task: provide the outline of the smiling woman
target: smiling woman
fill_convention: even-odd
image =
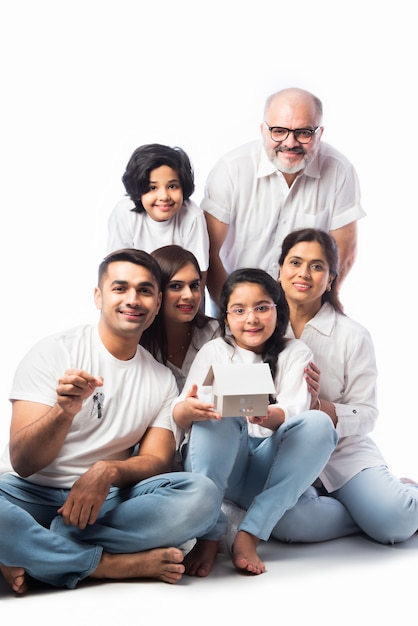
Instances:
[[[179,390],[182,390],[185,378],[196,354],[205,343],[215,337],[219,326],[217,321],[204,313],[202,309],[202,273],[196,258],[192,252],[177,245],[168,245],[156,249],[152,254],[160,266],[162,277],[162,304],[161,309],[154,323],[143,335],[140,343],[145,347],[161,362],[169,367],[173,372],[176,378]]]
[[[325,541],[361,532],[382,544],[391,544],[408,540],[418,530],[418,485],[409,480],[401,480],[389,470],[383,455],[370,436],[377,419],[377,368],[373,343],[369,331],[342,312],[336,287],[336,278],[338,274],[338,249],[335,240],[325,231],[311,228],[295,230],[284,239],[279,263],[280,269],[279,282],[289,306],[290,319],[286,335],[289,339],[300,339],[313,350],[313,360],[320,373],[319,387],[316,391],[317,404],[332,420],[338,436],[338,444],[315,483],[282,518],[273,531],[273,535],[282,541],[297,542]],[[308,367],[307,379],[310,383],[310,372]]]

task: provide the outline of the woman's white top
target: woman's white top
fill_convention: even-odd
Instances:
[[[300,339],[309,346],[313,353],[313,359],[320,370],[320,397],[333,403],[338,417],[337,430],[339,441],[335,450],[320,477],[326,489],[331,492],[344,485],[347,481],[365,468],[386,464],[384,459],[376,445],[368,435],[373,430],[378,416],[376,383],[377,371],[374,347],[369,331],[351,318],[337,312],[329,303],[325,303],[317,314],[306,324]],[[286,334],[290,338],[295,337],[290,324]]]

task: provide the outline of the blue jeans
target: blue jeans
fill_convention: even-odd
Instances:
[[[0,563],[7,566],[21,566],[34,578],[54,586],[74,588],[80,580],[86,578],[97,568],[103,551],[110,553],[135,553],[159,547],[179,546],[185,542],[206,532],[217,519],[217,490],[211,481],[202,476],[196,476],[183,472],[174,472],[155,476],[125,489],[113,487],[102,507],[98,521],[84,530],[63,523],[62,517],[57,514],[57,510],[66,500],[69,490],[45,487],[33,484],[28,481],[10,474],[0,475]]]
[[[341,488],[329,494],[312,486],[305,492],[294,507],[285,514],[275,527],[272,534],[276,538],[285,542],[319,542],[363,532],[371,538],[383,544],[391,544],[407,540],[418,530],[418,486],[404,484],[389,472],[386,466],[379,466],[365,469],[352,478]]]
[[[268,539],[274,527],[287,510],[293,507],[304,492],[320,473],[327,462],[337,443],[337,435],[331,420],[325,413],[318,411],[309,411],[289,420],[269,437],[260,439],[249,437],[245,418],[239,417],[195,422],[191,429],[190,438],[184,452],[184,468],[191,472],[208,476],[218,488],[218,520],[212,529],[201,538],[218,541],[227,530],[227,518],[221,510],[222,499],[227,498],[246,510],[246,514],[239,528],[264,540]]]

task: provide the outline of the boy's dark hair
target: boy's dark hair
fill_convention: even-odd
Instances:
[[[99,266],[98,273],[98,285],[100,286],[109,265],[114,262],[125,261],[144,267],[153,275],[158,286],[159,291],[161,291],[161,272],[160,267],[156,260],[147,252],[133,248],[126,248],[112,252],[105,257]]]
[[[148,191],[149,185],[150,172],[155,169],[165,165],[173,169],[177,174],[179,178],[183,194],[183,200],[187,201],[193,193],[195,189],[194,176],[194,172],[188,155],[180,147],[171,147],[160,144],[154,143],[140,146],[133,153],[130,158],[123,175],[122,180],[127,194],[135,205],[134,212],[141,213],[145,211],[141,201],[141,196]]]

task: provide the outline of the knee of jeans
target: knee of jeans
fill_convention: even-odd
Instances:
[[[338,436],[334,425],[330,417],[325,412],[317,410],[312,410],[308,412],[306,421],[311,429],[312,433],[311,434],[313,443],[316,438],[319,441],[328,441],[334,448],[338,441]]]
[[[383,514],[380,512],[374,523],[366,524],[363,530],[374,540],[382,544],[390,545],[403,542],[412,537],[417,530],[417,514],[412,515],[405,511],[399,510],[393,508],[388,510]]]
[[[198,501],[195,506],[200,508],[204,508],[210,511],[216,509],[220,509],[223,495],[212,480],[203,474],[193,474],[193,478],[195,489],[195,496]]]
[[[295,506],[286,512],[273,529],[272,533],[272,537],[284,543],[298,543],[307,541],[307,525],[309,526],[307,511],[307,506],[310,510],[311,503],[318,500],[318,493],[316,489],[311,486],[301,496]]]

